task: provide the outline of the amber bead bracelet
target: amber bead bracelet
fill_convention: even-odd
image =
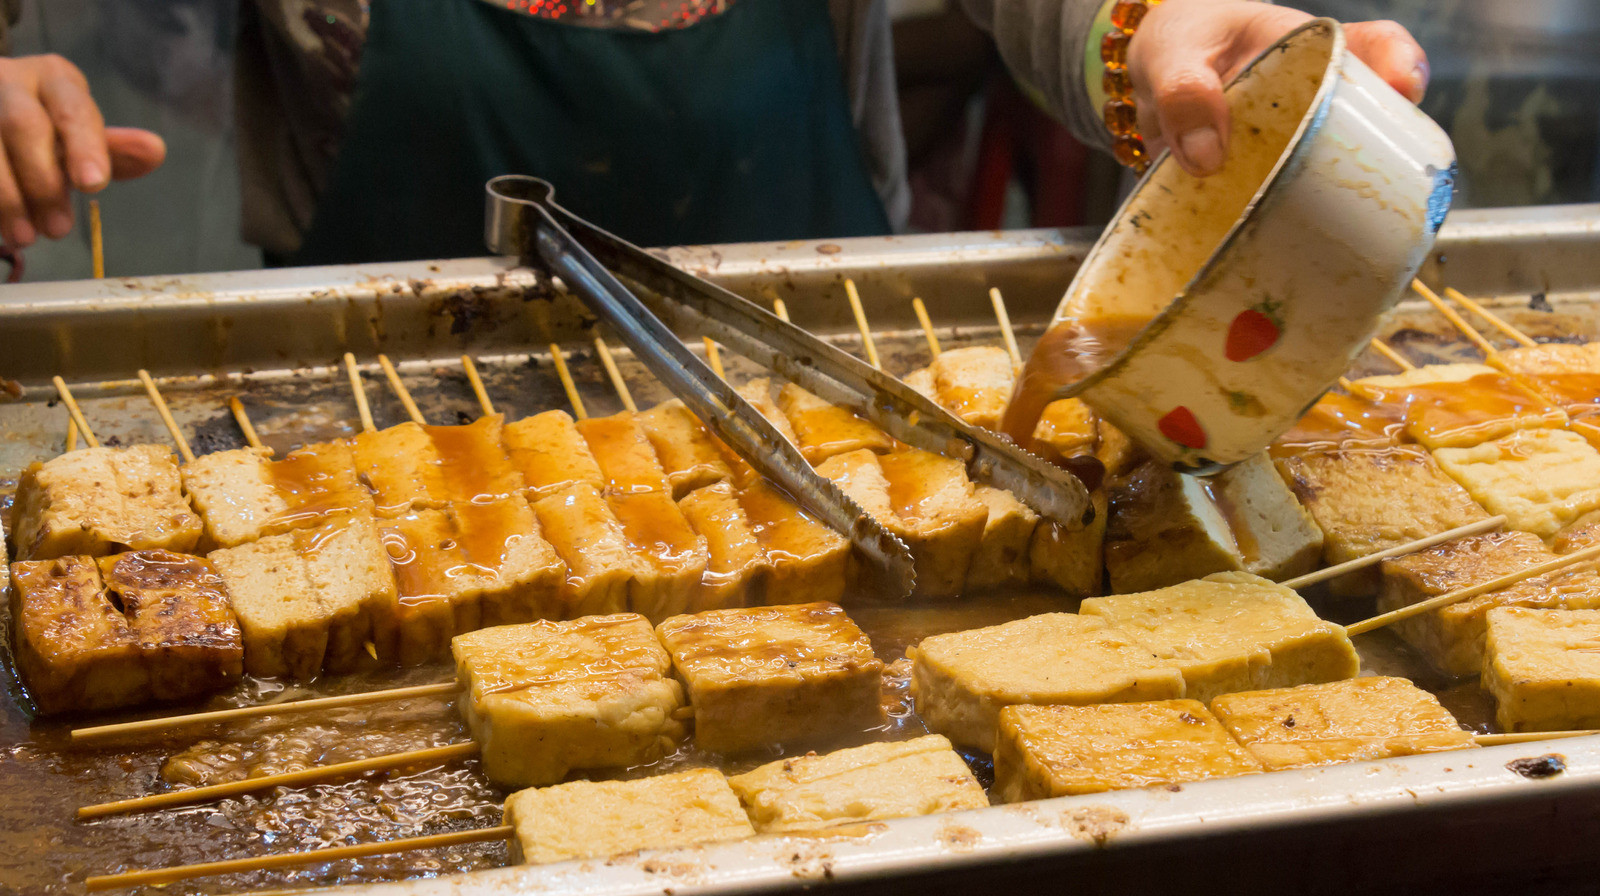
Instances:
[[[1148,11],[1162,0],[1116,0],[1110,11],[1111,29],[1103,36],[1100,46],[1100,59],[1103,67],[1102,90],[1107,98],[1102,109],[1104,123],[1113,137],[1113,152],[1119,163],[1141,173],[1149,166],[1150,158],[1144,142],[1138,131],[1136,106],[1133,97],[1133,89],[1127,63],[1129,45],[1133,35]]]

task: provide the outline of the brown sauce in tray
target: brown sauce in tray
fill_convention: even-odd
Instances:
[[[1100,370],[1129,345],[1151,319],[1135,315],[1109,315],[1090,319],[1061,321],[1045,332],[1024,365],[1001,425],[1002,431],[1023,447],[1031,447],[1034,433],[1045,408],[1060,396],[1060,391]]]

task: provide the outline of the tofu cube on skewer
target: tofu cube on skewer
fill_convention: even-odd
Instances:
[[[656,621],[688,610],[699,590],[709,562],[706,540],[694,530],[667,490],[638,493],[610,495],[607,500],[634,555],[638,572],[629,585],[628,608]]]
[[[1069,398],[1052,402],[1044,408],[1034,434],[1033,450],[1050,462],[1059,462],[1066,458],[1096,453],[1103,440],[1102,433],[1111,426],[1097,418],[1081,399]],[[1115,474],[1125,471],[1107,464],[1108,472]],[[1128,445],[1124,436],[1122,445]],[[1126,453],[1132,455],[1130,446]]]
[[[460,708],[480,748],[484,772],[491,782],[503,787],[543,786],[560,782],[570,771],[628,767],[654,761],[673,748],[684,729],[676,714],[684,704],[682,687],[671,677],[672,663],[647,620],[635,614],[617,614],[560,622],[543,621],[484,629],[457,636],[452,643],[458,677],[466,692],[461,696]]]
[[[439,509],[449,501],[438,453],[425,428],[414,422],[408,421],[382,430],[358,433],[351,438],[358,479],[372,492],[377,515],[385,518],[398,516],[413,510]]]
[[[1600,453],[1576,433],[1553,430],[1527,430],[1469,448],[1444,448],[1433,453],[1440,466],[1490,512],[1507,515],[1509,527],[1550,538],[1585,514],[1600,509]]]
[[[348,443],[337,441],[308,445],[277,460],[271,460],[264,449],[237,449],[200,456],[182,468],[183,486],[204,523],[204,544],[213,547],[234,547],[259,538],[323,524],[333,517],[351,514],[371,516],[378,512],[371,493],[358,477],[356,453]]]
[[[770,379],[762,377],[750,380],[736,390],[754,409],[770,422],[781,435],[799,448],[801,443],[792,425],[778,404],[777,395],[778,389]]]
[[[521,474],[528,488],[530,500],[536,500],[577,483],[583,483],[598,491],[605,488],[605,479],[572,417],[565,411],[551,410],[506,424],[503,430],[503,441],[512,464]]]
[[[1403,678],[1372,676],[1326,683],[1308,684],[1295,687],[1226,694],[1213,699],[1211,709],[1227,729],[1268,771],[1404,756],[1475,747],[1471,732],[1464,730],[1434,695]]]
[[[1263,771],[1260,763],[1230,735],[1226,728],[1197,700],[1175,699],[1155,702],[1080,706],[1062,705],[1012,705],[1000,710],[998,741],[994,751],[995,798],[1003,803],[1245,775]]]
[[[505,805],[505,823],[513,827],[512,858],[519,863],[538,864],[581,859],[597,859],[647,848],[668,848],[754,836],[754,831],[723,773],[709,769],[694,770],[625,781],[576,781],[556,786],[526,789],[510,795]]]
[[[1088,524],[1070,528],[1051,520],[1041,520],[1034,530],[1028,551],[1028,561],[1033,580],[1051,583],[1073,597],[1087,597],[1102,594],[1105,589],[1104,545],[1109,519],[1109,499],[1104,489],[1090,492],[1090,500],[1096,516]]]
[[[626,608],[630,589],[634,580],[651,574],[635,553],[612,509],[591,483],[575,481],[532,502],[542,532],[567,569],[561,592],[567,618],[619,612]]]
[[[1008,491],[985,485],[976,485],[974,496],[984,506],[986,511],[984,527],[966,573],[964,590],[980,590],[1024,583],[1030,579],[1030,548],[1040,521],[1038,514]],[[1096,561],[1096,583],[1099,578]],[[1095,552],[1097,562],[1099,554],[1098,548]]]
[[[928,369],[932,376],[935,400],[963,420],[973,425],[992,430],[998,429],[1015,384],[1015,375],[1010,357],[1006,350],[997,346],[969,346],[946,350],[931,362]]]
[[[323,606],[328,622],[328,639],[324,667],[330,671],[346,671],[368,662],[367,644],[371,642],[376,658],[387,660],[393,656],[398,622],[398,595],[382,535],[373,516],[352,514],[313,529],[301,529],[292,533],[297,551],[304,563],[309,580]]]
[[[544,538],[535,512],[523,497],[516,495],[491,501],[454,504],[450,509],[458,547],[474,578],[472,587],[479,595],[481,625],[492,626],[560,618],[565,610],[560,593],[567,569],[552,545]]]
[[[914,661],[910,687],[918,713],[929,729],[962,746],[993,752],[1000,709],[1013,704],[1082,704],[1156,700],[1183,696],[1184,678],[1175,664],[1165,661],[1098,617],[1053,612],[980,629],[930,636],[908,653]]]
[[[825,739],[831,735],[859,732],[882,724],[881,685],[883,664],[874,654],[866,636],[837,604],[811,604],[722,610],[672,617],[657,628],[695,709],[695,739],[700,748],[719,753],[738,753],[774,745]]]
[[[1600,342],[1581,343],[1551,343],[1507,349],[1499,353],[1496,360],[1499,365],[1531,386],[1548,400],[1562,407],[1573,417],[1590,416],[1600,411]]]
[[[184,497],[176,458],[170,449],[154,445],[137,445],[126,448],[89,448],[76,450],[28,467],[19,478],[10,524],[18,560],[47,559],[70,555],[102,556],[128,550],[161,549],[183,552],[193,549],[202,535],[202,525]]]
[[[504,444],[504,414],[485,414],[467,425],[429,425],[423,427],[438,456],[445,499],[454,504],[481,503],[522,495],[528,484],[510,457]]]
[[[1510,376],[1482,364],[1445,364],[1420,367],[1392,375],[1368,377],[1353,382],[1352,389],[1374,401],[1403,404],[1406,408],[1406,434],[1430,449],[1471,447],[1518,431],[1562,427],[1568,422],[1565,413]]]
[[[265,465],[271,485],[287,504],[287,511],[277,519],[269,521],[264,531],[268,534],[318,526],[333,518],[351,514],[373,516],[377,510],[370,493],[357,478],[354,451],[345,440],[307,445]]]
[[[768,604],[802,604],[839,601],[843,598],[853,571],[853,557],[848,539],[807,515],[784,494],[766,482],[757,480],[738,490],[737,500],[770,564],[762,600]]]
[[[861,450],[883,453],[892,450],[894,442],[888,435],[847,408],[827,402],[793,383],[786,383],[777,391],[776,404],[789,423],[798,440],[796,444],[807,461],[816,465],[838,454]]]
[[[1496,700],[1496,723],[1507,732],[1590,729],[1600,727],[1600,609],[1552,610],[1505,607],[1490,610],[1487,616],[1487,654],[1482,673],[1482,685]]]
[[[303,680],[313,679],[322,669],[329,640],[329,614],[311,582],[292,535],[271,535],[237,546],[215,550],[206,557],[224,581],[241,628],[245,649],[245,671],[252,675],[268,677],[285,675]]]
[[[382,523],[382,538],[397,587],[397,660],[403,665],[418,665],[446,655],[453,635],[479,627],[481,608],[466,566],[455,544],[456,531],[448,512],[441,510],[415,510]]]
[[[153,549],[100,558],[99,567],[105,589],[122,608],[149,671],[152,698],[162,701],[184,700],[209,693],[238,679],[242,675],[244,651],[241,631],[220,577],[204,558]]]
[[[138,639],[124,615],[111,603],[103,588],[95,559],[85,556],[70,556],[47,560],[19,561],[11,564],[11,613],[17,670],[40,713],[99,710],[142,703],[150,697],[150,683]]]
[[[1390,447],[1408,439],[1405,433],[1405,405],[1398,401],[1376,401],[1367,397],[1337,392],[1328,392],[1322,396],[1290,430],[1278,438],[1268,450],[1273,458],[1288,456],[1308,450],[1344,449],[1361,447],[1376,448]]]
[[[578,421],[576,426],[602,473],[604,484],[603,491],[608,495],[627,495],[650,492],[672,492],[667,476],[640,423],[639,415],[624,411],[607,417],[594,417]]]
[[[696,490],[718,482],[731,481],[735,478],[730,461],[731,451],[719,442],[681,400],[672,399],[639,414],[639,421],[666,474],[675,498],[681,499]]]
[[[776,761],[728,779],[759,833],[787,833],[818,830],[834,826],[987,807],[990,801],[963,759],[943,736],[929,735],[906,741],[868,744],[820,755],[811,754]]]
[[[707,565],[701,581],[690,602],[692,612],[761,604],[773,564],[762,544],[754,525],[741,506],[734,488],[727,482],[718,482],[695,490],[678,501],[679,507],[694,530],[704,539],[707,549]]]

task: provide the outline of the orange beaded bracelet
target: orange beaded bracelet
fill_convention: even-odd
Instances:
[[[1099,56],[1102,68],[1101,89],[1106,99],[1102,108],[1103,120],[1113,139],[1113,152],[1118,162],[1140,173],[1144,172],[1151,161],[1144,142],[1137,129],[1137,112],[1133,97],[1133,87],[1127,65],[1128,48],[1134,33],[1150,9],[1159,4],[1162,0],[1115,0],[1109,11],[1110,29],[1105,32],[1100,41]]]

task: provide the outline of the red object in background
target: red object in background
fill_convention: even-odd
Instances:
[[[1014,174],[1021,174],[1030,196],[1031,209],[1030,224],[1035,227],[1063,227],[1084,224],[1089,149],[1026,97],[1009,77],[1001,75],[992,79],[987,94],[983,128],[980,138],[968,215],[968,228],[978,230],[999,229],[1004,219],[1006,189]]]

